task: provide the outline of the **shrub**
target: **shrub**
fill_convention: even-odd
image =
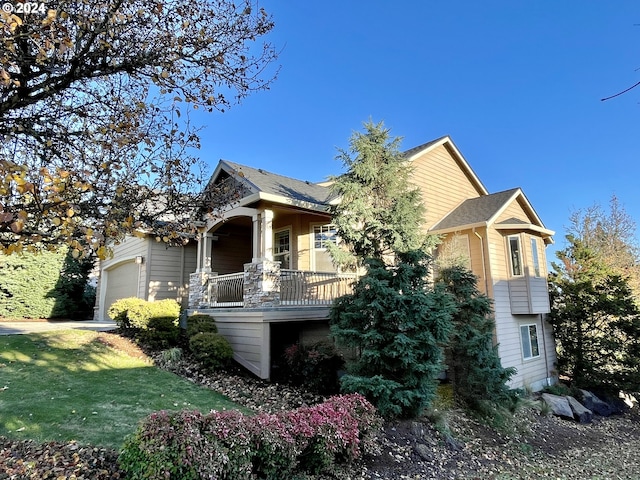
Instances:
[[[375,433],[381,424],[373,406],[359,394],[331,398],[325,403],[288,412],[247,416],[237,411],[214,412],[204,415],[197,412],[156,412],[142,422],[135,434],[127,438],[119,459],[120,466],[130,480],[142,479],[156,480],[216,478],[222,480],[264,479],[273,480],[293,477],[297,473],[331,473],[336,466],[350,463],[366,454],[377,452]]]
[[[177,346],[180,335],[180,329],[175,318],[173,317],[151,317],[148,322],[146,330],[143,330],[140,336],[141,340],[152,348],[159,349],[164,349],[175,346]]]
[[[187,322],[186,333],[188,338],[192,337],[198,333],[217,333],[218,331],[217,327],[214,320],[211,316],[203,314],[195,314],[187,317]]]
[[[0,255],[0,316],[9,317],[44,318],[86,318],[92,314],[96,296],[91,296],[92,288],[88,288],[88,277],[94,261],[86,259],[76,259],[69,253],[67,248],[62,248],[56,252],[43,251],[36,254],[26,252],[12,255]]]
[[[355,283],[353,294],[343,296],[335,300],[330,315],[331,331],[339,345],[355,348],[359,351],[359,357],[348,365],[348,374],[341,378],[341,392],[360,392],[374,403],[384,417],[419,417],[434,398],[443,359],[442,347],[447,341],[452,328],[452,316],[455,312],[455,304],[442,285],[429,286],[430,256],[421,250],[397,254],[397,264],[390,268],[382,260],[370,259],[366,261],[368,272]]]
[[[109,308],[107,313],[110,318],[115,321],[118,326],[125,329],[138,328],[148,320],[150,313],[149,306],[149,302],[136,297],[129,297],[116,300]]]
[[[189,347],[196,360],[202,363],[204,367],[212,369],[220,368],[227,365],[233,356],[233,350],[228,340],[218,333],[206,332],[196,334],[189,339]]]
[[[338,370],[344,367],[344,361],[333,345],[327,342],[320,342],[307,346],[299,344],[294,344],[285,349],[284,358],[288,368],[288,381],[296,385],[301,385],[310,390],[323,394],[333,394],[339,392]]]
[[[169,317],[173,319],[177,322],[180,312],[180,306],[176,300],[171,299],[167,299],[151,302],[135,297],[120,299],[115,302],[109,307],[108,312],[109,317],[114,320],[119,327],[126,329],[131,329],[146,330],[150,319],[158,317]]]

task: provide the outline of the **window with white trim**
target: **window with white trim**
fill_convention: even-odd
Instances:
[[[280,261],[282,270],[291,268],[290,255],[290,230],[285,228],[284,230],[276,231],[274,235],[273,256],[275,261]]]
[[[522,355],[525,360],[535,358],[540,356],[538,341],[537,324],[529,324],[527,325],[523,325],[520,327],[520,331],[522,350]]]
[[[520,239],[520,236],[509,236],[508,239],[508,243],[510,262],[511,274],[514,276],[522,276],[523,274],[522,255]]]
[[[335,267],[326,246],[330,243],[336,245],[338,241],[337,236],[337,231],[335,226],[331,224],[319,225],[312,225],[312,237],[313,253],[312,260],[313,262],[312,269],[316,271],[335,271]]]
[[[532,263],[533,261],[534,272],[536,277],[540,277],[541,273],[538,252],[538,245],[537,238],[531,236]]]

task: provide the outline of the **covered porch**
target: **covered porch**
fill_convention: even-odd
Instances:
[[[228,210],[222,218],[209,222],[198,238],[197,269],[190,277],[189,309],[242,308],[265,308],[285,306],[329,306],[336,297],[351,293],[356,274],[336,272],[332,265],[324,246],[336,236],[327,225],[328,215],[315,212],[306,212],[277,206],[273,208],[254,208],[240,207]],[[310,268],[319,266],[322,270]]]

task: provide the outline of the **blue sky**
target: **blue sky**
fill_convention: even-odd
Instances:
[[[556,231],[555,246],[548,251],[549,260],[564,243],[564,229],[571,211],[598,203],[606,206],[613,193],[636,222],[640,222],[640,134],[640,87],[616,99],[599,101],[640,81],[640,2],[617,0],[613,2],[583,0],[435,1],[326,0],[321,2],[281,0],[261,0],[260,5],[273,15],[275,28],[268,38],[281,51],[279,75],[270,90],[255,94],[225,113],[198,114],[194,120],[206,125],[200,155],[212,167],[222,158],[310,181],[320,181],[343,170],[336,158],[337,148],[345,148],[352,131],[359,130],[365,120],[383,121],[393,135],[403,137],[402,149],[407,149],[448,134],[491,193],[520,186],[548,228]]]

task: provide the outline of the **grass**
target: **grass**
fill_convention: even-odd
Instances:
[[[157,369],[143,360],[131,357],[98,341],[96,332],[72,330],[28,335],[0,336],[0,435],[17,439],[32,439],[39,442],[52,441],[76,441],[83,444],[119,448],[126,436],[134,431],[139,421],[153,411],[164,410],[194,409],[204,411],[242,408],[225,397],[211,390],[195,385],[171,373]]]

